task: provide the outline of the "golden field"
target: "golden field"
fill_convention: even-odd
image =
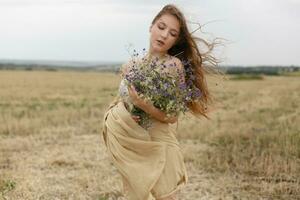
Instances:
[[[119,82],[118,75],[111,73],[59,71],[17,71],[1,70],[0,76],[0,199],[40,200],[66,199],[95,200],[120,199],[121,184],[118,173],[109,160],[101,139],[102,117],[107,106],[116,94]],[[210,114],[211,120],[182,115],[177,136],[182,147],[189,175],[189,183],[180,194],[180,200],[198,200],[264,199],[268,200],[279,199],[300,199],[300,76],[265,76],[260,80],[234,79],[231,75],[226,78],[208,77],[209,86],[216,99],[216,103]]]

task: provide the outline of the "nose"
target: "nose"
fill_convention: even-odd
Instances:
[[[163,30],[161,33],[161,37],[165,39],[166,39],[168,35],[168,31],[167,30]]]

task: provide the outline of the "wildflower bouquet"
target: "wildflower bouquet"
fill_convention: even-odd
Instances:
[[[192,99],[195,95],[191,87],[188,87],[185,82],[180,82],[180,76],[186,76],[177,70],[177,76],[174,76],[174,74],[169,73],[168,67],[172,67],[176,69],[176,64],[174,63],[166,65],[164,61],[160,63],[158,58],[144,58],[141,60],[135,59],[130,67],[129,72],[125,74],[124,79],[126,85],[133,85],[139,95],[149,101],[157,108],[161,110],[166,113],[168,117],[177,116],[180,112],[184,112],[188,111],[187,103]],[[139,125],[140,125],[146,129],[151,126],[151,117],[141,109],[137,107],[132,104],[129,104],[131,114],[136,115],[140,117]],[[135,54],[136,57],[139,54]]]

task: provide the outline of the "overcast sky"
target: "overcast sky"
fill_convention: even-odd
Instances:
[[[219,49],[217,55],[225,59],[223,64],[244,65],[300,65],[300,0],[184,0],[172,1],[156,0],[152,1],[128,0],[0,0],[0,59],[36,59],[82,61],[124,61],[130,58],[125,46],[131,43],[139,51],[149,47],[149,27],[153,18],[165,4],[172,3],[178,6],[183,12],[188,20],[198,22],[202,24],[213,21],[204,26],[204,31],[211,34],[202,34],[198,31],[195,35],[209,38],[213,36],[227,38],[226,48]],[[196,26],[189,24],[191,30]]]

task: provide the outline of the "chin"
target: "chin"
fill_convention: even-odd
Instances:
[[[163,48],[157,46],[153,46],[153,50],[156,52],[163,53],[161,52],[165,52],[167,51]]]

